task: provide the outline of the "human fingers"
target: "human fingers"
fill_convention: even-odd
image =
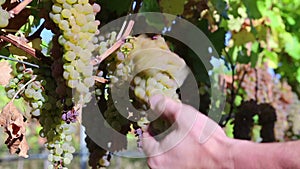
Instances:
[[[150,135],[148,131],[144,131],[143,133],[142,142],[142,147],[145,154],[149,157],[155,155],[159,150],[159,143],[155,138]]]
[[[155,95],[150,98],[150,105],[151,109],[155,111],[155,113],[161,115],[172,122],[176,121],[176,119],[181,111],[182,103],[169,98],[164,96],[160,94],[156,95]]]

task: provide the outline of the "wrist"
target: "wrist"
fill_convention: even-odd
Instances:
[[[214,168],[233,169],[234,167],[234,161],[233,156],[231,151],[232,147],[234,144],[235,140],[228,137],[224,135],[224,136],[219,137],[214,139],[214,144],[207,146],[210,150],[207,151],[212,155],[213,163],[216,164],[212,167],[206,167],[209,168]]]
[[[276,143],[257,143],[249,141],[243,140],[234,140],[233,143],[231,150],[230,150],[234,166],[234,168],[242,168],[246,169],[259,168],[281,168],[282,164],[282,162],[281,158],[282,154],[280,154],[281,150],[281,148],[280,144]]]

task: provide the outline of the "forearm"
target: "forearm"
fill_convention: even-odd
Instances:
[[[235,140],[233,143],[232,150],[231,150],[234,163],[236,169],[241,168],[250,168],[248,169],[257,168],[264,168],[268,169],[270,168],[274,169],[293,168],[300,168],[300,141],[289,142],[285,143],[254,143],[249,141]]]

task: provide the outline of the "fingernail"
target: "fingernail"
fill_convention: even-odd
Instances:
[[[165,98],[162,94],[158,94],[153,96],[152,96],[149,101],[150,103],[150,108],[158,113],[162,113],[164,111],[165,105]]]

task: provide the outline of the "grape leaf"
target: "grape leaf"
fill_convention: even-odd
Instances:
[[[279,57],[277,53],[273,51],[265,50],[264,49],[264,54],[267,59],[269,67],[276,69],[278,67]]]
[[[293,59],[298,60],[300,59],[300,47],[299,49],[300,44],[298,38],[295,36],[289,35],[291,36],[285,36],[285,50]]]
[[[12,69],[9,63],[7,62],[9,61],[4,61],[0,62],[0,71],[2,72],[0,76],[0,85],[6,86],[9,82],[9,81],[12,77],[10,73],[12,72]]]
[[[255,68],[258,60],[258,53],[254,53],[252,52],[250,57],[251,67],[254,68]]]
[[[156,0],[144,0],[142,4],[142,7],[140,8],[140,12],[160,12],[160,8],[159,5]]]
[[[216,31],[212,33],[208,29],[209,26],[207,25],[209,24],[207,20],[201,20],[197,23],[197,27],[201,29],[209,39],[211,41],[219,55],[221,55],[222,51],[225,47],[225,36],[226,32],[224,28],[220,28]]]
[[[102,7],[103,6],[108,6],[110,10],[116,12],[118,16],[119,15],[123,14],[127,12],[131,3],[131,1],[129,0],[121,0],[123,1],[117,0],[105,0],[107,1],[103,1],[103,3],[100,3]]]
[[[254,35],[250,32],[248,32],[248,31],[244,29],[239,32],[235,33],[232,34],[232,39],[234,40],[234,44],[237,46],[245,44],[245,43],[255,41],[255,39]]]
[[[163,12],[165,13],[169,13],[175,15],[181,15],[184,11],[184,5],[186,1],[187,0],[161,0],[159,3],[161,7]]]
[[[262,17],[260,11],[259,11],[257,6],[257,2],[252,0],[242,0],[242,1],[244,4],[247,10],[247,13],[250,18],[258,19]]]
[[[299,83],[300,83],[300,68],[298,68],[297,71],[297,77],[296,78]]]
[[[224,17],[224,18],[228,19],[227,8],[227,3],[223,0],[211,0],[211,2],[216,9],[218,13]]]
[[[27,152],[29,149],[25,136],[26,129],[25,126],[26,124],[23,116],[19,111],[14,105],[12,101],[10,101],[3,109],[0,115],[0,125],[4,128],[4,132],[8,133],[8,137],[5,143],[9,149],[10,153],[12,154],[16,153],[20,155],[19,156],[27,158],[28,157]]]
[[[0,49],[1,47],[0,51],[0,55],[5,56],[7,56],[7,58],[10,54],[9,50],[5,47],[2,47],[2,44],[6,43],[4,42],[1,43],[0,41]]]
[[[162,30],[165,26],[164,22],[164,18],[163,16],[157,17],[150,15],[143,15],[145,16],[145,20],[148,25],[153,27],[159,30]],[[144,12],[160,12],[160,8],[158,2],[155,0],[144,0],[140,9],[139,12],[143,13]]]
[[[221,54],[222,51],[225,47],[225,36],[226,32],[224,28],[219,28],[217,31],[212,33],[213,34],[208,35],[208,37],[212,43],[213,43],[214,47],[219,54]]]
[[[234,17],[235,18],[239,17],[240,16],[238,12],[238,8],[240,8],[240,6],[241,6],[239,2],[230,2],[229,6],[230,4],[230,15],[231,13]]]
[[[238,52],[237,61],[237,62],[245,64],[248,64],[250,61],[250,57],[246,55],[246,53],[245,52],[241,53],[243,52]]]

